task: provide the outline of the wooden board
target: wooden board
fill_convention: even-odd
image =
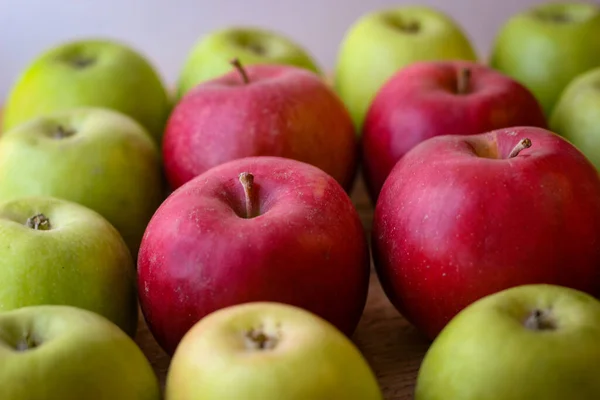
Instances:
[[[371,277],[369,295],[365,311],[353,339],[372,367],[378,378],[386,400],[405,400],[412,399],[415,380],[422,358],[429,345],[428,341],[418,334],[415,329],[404,320],[388,301],[380,286],[376,275],[373,270]],[[169,364],[169,358],[156,343],[140,315],[140,325],[136,340],[151,362],[163,387]],[[366,193],[361,177],[359,177],[352,198],[366,230],[369,234],[372,220],[372,207]]]
[[[413,398],[414,383],[423,356],[428,348],[429,342],[404,320],[388,301],[380,286],[376,274],[372,271],[369,294],[365,311],[353,339],[372,367],[377,376],[386,400],[408,400]],[[144,352],[154,368],[163,389],[170,359],[154,340],[145,323],[143,317],[140,312],[138,333],[135,340]],[[359,175],[352,195],[352,199],[360,216],[367,233],[370,233],[372,218],[372,206],[366,192],[361,176]],[[0,107],[0,125],[1,123],[2,111]]]

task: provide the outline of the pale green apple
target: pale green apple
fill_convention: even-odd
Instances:
[[[92,108],[75,108],[55,112],[30,120],[0,135],[0,202],[25,196],[44,195],[57,197],[79,203],[98,212],[119,230],[135,258],[147,223],[163,199],[163,182],[159,150],[142,126],[130,117],[110,109]]]
[[[110,108],[130,116],[140,122],[159,144],[171,105],[160,75],[143,55],[123,43],[106,39],[84,39],[59,44],[37,56],[22,72],[13,86],[6,102],[3,126],[4,132],[35,117],[59,110],[81,106]]]
[[[208,33],[199,39],[193,46],[188,55],[180,72],[177,87],[177,97],[181,97],[197,84],[212,79],[229,72],[233,69],[231,61],[237,58],[243,65],[260,64],[280,64],[296,66],[307,69],[320,75],[322,72],[310,53],[298,43],[282,33],[261,28],[246,26],[231,26]]]
[[[600,301],[589,295],[579,291],[560,286],[538,284],[514,287],[488,296],[467,307],[450,321],[435,340],[426,354],[419,371],[415,392],[415,400],[568,400],[600,400],[600,380],[598,376],[600,369]]]
[[[561,93],[573,78],[590,69],[600,65],[600,4],[581,2],[552,2],[532,7],[511,17],[501,28],[497,34],[491,51],[490,66],[517,80],[528,88],[536,97],[542,106],[546,115],[550,116]]]
[[[459,59],[475,61],[478,57],[469,39],[458,24],[447,15],[432,7],[416,6],[399,6],[374,11],[363,16],[349,28],[339,48],[334,74],[334,88],[349,110],[359,135],[366,114],[375,95],[381,87],[395,72],[413,62],[446,59]]]
[[[148,360],[136,343],[109,320],[93,312],[71,306],[49,305],[39,305],[0,313],[0,399],[6,400],[161,400],[158,380]]]
[[[565,89],[557,102],[550,119],[550,130],[566,138],[585,154],[600,172],[600,66],[582,74],[575,78]]]
[[[382,395],[377,380],[369,365],[355,345],[331,324],[303,309],[279,303],[267,302],[254,302],[227,307],[212,313],[195,324],[187,333],[179,344],[171,361],[166,383],[166,400],[278,399],[295,400],[326,400],[341,399],[382,400]]]
[[[132,337],[136,331],[138,316],[135,261],[117,230],[104,218],[93,210],[75,203],[51,197],[23,197],[10,201],[0,203],[0,312],[27,306],[48,304],[69,305],[90,310],[106,317]]]

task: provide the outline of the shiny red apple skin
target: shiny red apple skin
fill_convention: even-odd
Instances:
[[[343,188],[330,176],[314,166],[294,160],[276,157],[252,157],[229,162],[213,168],[188,182],[173,192],[159,208],[148,225],[141,246],[138,261],[138,270],[141,306],[150,330],[158,343],[171,355],[182,337],[193,324],[211,312],[227,306],[254,301],[276,301],[304,308],[326,319],[348,336],[352,335],[361,317],[365,305],[370,275],[370,260],[367,238],[357,212]],[[258,217],[245,218],[245,194],[237,176],[244,171],[253,174],[261,211]]]
[[[430,139],[416,146],[397,163],[383,187],[375,209],[372,236],[372,251],[376,269],[386,294],[398,310],[427,337],[433,339],[456,313],[477,299],[506,288],[529,283],[549,283],[575,288],[596,296],[600,295],[600,180],[592,164],[572,145],[557,135],[541,128],[518,127],[474,135],[447,135]],[[492,150],[497,147],[502,158],[523,138],[529,138],[533,144],[512,159],[493,159],[476,156],[475,149],[483,155],[487,145]]]
[[[165,171],[170,187],[174,189],[210,168],[234,159],[255,156],[276,156],[289,158],[305,162],[320,168],[335,178],[348,192],[352,189],[358,165],[359,150],[358,141],[349,113],[341,101],[322,78],[310,71],[289,65],[249,65],[243,67],[250,81],[246,84],[239,71],[232,68],[231,72],[196,86],[176,104],[167,122],[162,147]]]
[[[365,120],[362,137],[362,153],[364,178],[371,199],[375,202],[386,177],[399,159],[417,144],[431,137],[448,134],[465,135],[482,133],[502,128],[516,126],[531,126],[547,128],[546,118],[540,105],[531,92],[518,82],[484,65],[474,62],[457,60],[453,61],[427,61],[414,63],[398,71],[378,92],[372,103]],[[466,94],[457,94],[459,70],[466,68],[471,72]]]

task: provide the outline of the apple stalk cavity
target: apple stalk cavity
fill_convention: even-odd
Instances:
[[[250,80],[248,75],[241,63],[239,59],[236,58],[231,61],[231,63],[237,70],[240,74],[243,80],[244,84],[246,84],[250,83]]]
[[[74,68],[79,69],[83,69],[94,64],[95,63],[95,59],[91,57],[78,56],[69,60],[69,62]]]
[[[524,138],[515,146],[509,154],[508,157],[509,159],[518,156],[521,151],[525,149],[530,148],[532,145],[532,141],[528,138]]]
[[[550,311],[546,310],[535,309],[526,319],[524,323],[525,328],[535,331],[554,330],[556,329],[556,323]]]
[[[20,352],[24,352],[38,347],[39,345],[35,339],[29,334],[26,334],[25,336],[18,341],[17,342],[14,347],[16,351]]]
[[[63,127],[65,126],[59,125],[54,132],[53,135],[54,138],[59,139],[69,137],[75,134],[75,130],[70,129]]]
[[[251,350],[270,350],[274,349],[277,345],[279,340],[275,335],[270,335],[266,333],[261,329],[250,329],[245,335],[246,343],[246,347]]]
[[[44,215],[45,214],[40,213],[28,218],[26,222],[26,226],[29,228],[36,230],[50,230],[51,228],[50,222],[49,218]]]
[[[393,27],[405,33],[412,34],[418,33],[420,30],[420,25],[418,21],[412,20],[404,20],[400,18],[394,16],[388,18],[388,23]]]

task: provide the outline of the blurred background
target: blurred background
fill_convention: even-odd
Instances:
[[[324,69],[331,69],[335,62],[337,49],[346,31],[355,20],[372,10],[406,4],[422,4],[436,7],[450,15],[464,28],[482,58],[486,58],[495,33],[510,15],[530,6],[549,2],[542,0],[417,0],[409,1],[387,0],[145,0],[0,0],[0,95],[4,99],[18,74],[38,53],[61,42],[77,38],[98,36],[116,38],[128,43],[147,56],[158,69],[167,84],[173,84],[190,49],[199,37],[213,30],[234,24],[255,25],[280,31],[304,46],[317,60]]]

